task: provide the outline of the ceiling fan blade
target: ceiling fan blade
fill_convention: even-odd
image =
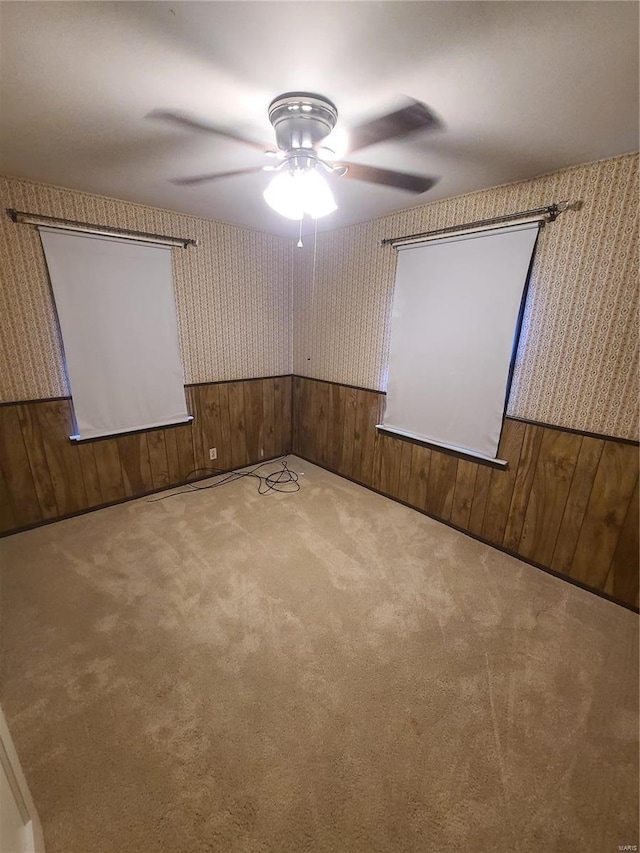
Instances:
[[[349,135],[349,151],[353,152],[382,141],[403,136],[418,129],[434,129],[440,126],[440,122],[424,103],[412,101],[409,105],[391,113],[372,120],[348,131]]]
[[[264,170],[264,167],[254,167],[250,168],[224,172],[214,173],[186,178],[176,179],[171,180],[170,183],[180,186],[188,186],[228,177],[258,173]]]
[[[404,190],[418,194],[423,193],[432,188],[437,182],[437,178],[383,169],[366,165],[350,163],[341,163],[336,165],[347,166],[347,172],[343,177],[387,186]]]
[[[167,121],[178,125],[182,127],[219,135],[225,138],[245,144],[263,151],[271,146],[266,143],[261,143],[194,117],[180,111],[152,110],[145,118],[149,118]]]

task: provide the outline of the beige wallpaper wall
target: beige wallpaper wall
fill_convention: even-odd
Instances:
[[[185,379],[189,383],[291,373],[290,300],[292,246],[290,241],[254,231],[158,209],[14,179],[0,178],[0,400],[6,401],[68,395],[60,344],[39,236],[33,227],[14,224],[3,212],[9,207],[24,211],[149,232],[198,238],[199,247],[173,250],[176,297]]]
[[[312,241],[294,258],[294,373],[384,391],[396,251],[390,247],[379,247],[381,238],[420,232],[551,204],[564,199],[584,202],[580,212],[570,211],[542,230],[538,246],[508,411],[512,415],[556,425],[630,438],[638,438],[638,157],[636,153],[566,170],[540,178],[424,205],[360,225],[318,235],[314,281]]]
[[[186,383],[289,373],[293,369],[298,374],[377,389],[383,389],[396,252],[379,246],[380,238],[436,228],[547,204],[564,198],[583,201],[582,210],[565,214],[541,233],[508,411],[512,415],[573,428],[629,438],[638,438],[638,155],[629,155],[565,170],[546,177],[424,205],[360,225],[319,235],[314,268],[312,240],[300,251],[281,238],[199,218],[14,179],[0,178],[0,206],[114,226],[199,238],[199,248],[174,251],[176,294]],[[0,401],[68,395],[52,303],[39,238],[32,227],[14,225],[4,214],[0,215]]]

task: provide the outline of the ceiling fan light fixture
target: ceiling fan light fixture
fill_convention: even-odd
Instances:
[[[300,178],[302,185],[302,190],[305,211],[314,219],[323,217],[335,211],[337,207],[333,194],[326,181],[315,168],[303,172]]]
[[[337,206],[332,193],[325,179],[313,168],[307,169],[296,169],[292,171],[287,170],[275,176],[263,194],[264,199],[271,208],[284,217],[300,221],[306,213],[314,219],[320,218],[336,210]]]
[[[289,219],[298,220],[302,219],[304,211],[294,176],[290,171],[280,173],[273,178],[264,192],[263,196],[268,205],[279,214]]]
[[[306,214],[316,220],[335,211],[337,206],[323,173],[332,174],[332,179],[344,177],[419,194],[432,188],[438,178],[407,173],[355,163],[339,162],[347,146],[347,135],[337,126],[338,112],[336,106],[327,98],[316,93],[302,92],[287,92],[275,98],[269,105],[268,116],[275,133],[277,151],[273,150],[239,134],[178,112],[153,110],[148,117],[170,120],[180,125],[198,129],[260,148],[266,155],[276,160],[277,164],[196,176],[172,181],[178,185],[193,185],[212,180],[269,171],[279,172],[262,194],[270,207],[284,217],[301,222]],[[351,129],[350,152],[420,130],[436,129],[441,126],[436,116],[422,102],[412,101],[407,105]]]

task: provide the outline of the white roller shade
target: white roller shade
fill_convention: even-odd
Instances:
[[[188,421],[178,336],[170,248],[118,239],[40,228],[41,235],[60,325],[79,439],[85,439]]]
[[[495,460],[500,438],[520,307],[540,223],[530,223],[491,231],[399,247],[393,307],[386,407],[383,425],[387,430]]]

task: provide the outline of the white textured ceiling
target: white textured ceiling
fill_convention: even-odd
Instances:
[[[181,110],[257,139],[274,140],[266,108],[275,95],[292,90],[319,92],[335,101],[345,128],[393,109],[404,95],[427,103],[441,119],[442,129],[372,146],[353,155],[354,162],[441,177],[434,189],[422,195],[343,179],[332,180],[340,210],[320,221],[320,228],[336,228],[431,201],[638,149],[638,4],[634,2],[393,2],[0,2],[0,172],[293,236],[298,226],[270,211],[261,197],[270,173],[230,178],[194,187],[174,187],[168,179],[260,165],[269,161],[249,146],[144,118],[153,109]]]

